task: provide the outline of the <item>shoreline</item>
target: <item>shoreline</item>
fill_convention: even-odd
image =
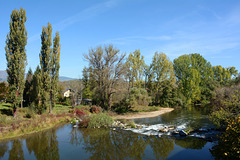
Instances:
[[[128,113],[125,115],[119,115],[113,116],[114,118],[119,119],[134,119],[147,118],[156,117],[166,113],[168,113],[174,110],[174,108],[159,108],[161,109],[157,111],[147,112],[131,113],[130,114]]]

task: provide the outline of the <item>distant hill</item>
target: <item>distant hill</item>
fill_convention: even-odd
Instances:
[[[5,70],[0,70],[0,82],[5,81],[7,81],[7,76],[8,76]],[[59,79],[61,81],[67,81],[74,80],[76,79],[68,77],[62,76],[60,76]]]
[[[66,81],[75,80],[75,78],[72,78],[63,76],[59,76],[59,81]]]

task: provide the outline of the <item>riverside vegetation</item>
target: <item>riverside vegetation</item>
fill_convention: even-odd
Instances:
[[[211,112],[209,117],[218,127],[225,131],[219,139],[219,144],[212,150],[213,154],[220,153],[219,157],[223,157],[228,159],[235,158],[240,158],[239,122],[240,110],[240,77],[238,72],[235,67],[212,66],[203,56],[197,53],[187,54],[180,56],[172,61],[167,56],[165,53],[155,52],[152,61],[149,65],[145,64],[144,58],[141,54],[140,50],[136,50],[128,55],[120,53],[120,50],[115,48],[111,45],[101,46],[90,49],[88,54],[84,55],[85,60],[90,64],[84,67],[82,72],[83,78],[67,85],[74,90],[70,98],[65,98],[60,94],[66,86],[58,81],[60,67],[59,63],[60,59],[60,35],[58,31],[52,41],[52,28],[50,23],[42,29],[41,39],[40,64],[36,69],[34,74],[30,68],[27,75],[24,79],[27,56],[25,48],[27,44],[27,32],[25,27],[25,23],[27,19],[25,9],[21,9],[12,11],[9,25],[10,30],[7,36],[5,51],[6,50],[8,81],[0,83],[0,92],[1,100],[9,103],[1,103],[1,116],[0,120],[1,134],[1,139],[3,135],[2,127],[7,127],[11,126],[9,130],[13,134],[8,136],[19,135],[36,130],[57,124],[60,121],[70,120],[68,117],[72,118],[74,114],[88,117],[81,121],[82,126],[97,127],[106,126],[114,121],[106,114],[122,114],[130,112],[147,111],[157,110],[159,106],[164,107],[173,107],[195,105],[212,104]],[[75,105],[80,98],[85,99],[91,99],[93,104],[101,107],[102,112],[97,113],[97,108],[91,110],[92,116],[87,116],[90,112],[90,108]],[[224,152],[219,152],[219,146],[226,146]],[[67,106],[61,106],[58,104],[68,104],[71,108]],[[233,148],[228,146],[233,144]]]

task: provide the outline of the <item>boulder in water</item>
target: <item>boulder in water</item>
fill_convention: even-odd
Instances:
[[[180,136],[187,136],[188,135],[185,131],[181,130],[179,133]]]

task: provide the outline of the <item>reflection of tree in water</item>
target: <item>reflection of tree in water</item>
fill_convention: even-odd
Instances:
[[[1,159],[8,150],[8,143],[6,142],[2,143],[0,145],[0,157]]]
[[[143,136],[140,136],[131,132],[121,130],[119,131],[112,131],[108,129],[82,129],[81,131],[83,135],[83,138],[85,143],[85,147],[86,151],[92,153],[91,159],[125,159],[129,157],[129,158],[134,159],[142,159],[143,154],[147,144],[143,138]]]
[[[15,160],[19,159],[24,160],[24,155],[22,147],[22,141],[18,140],[13,140],[12,148],[9,152],[9,160]]]
[[[26,143],[29,153],[31,154],[32,150],[33,151],[37,159],[55,159],[53,160],[59,159],[59,151],[57,138],[56,133],[56,129],[51,129],[51,130],[32,135],[27,138],[26,139]]]
[[[167,159],[167,158],[169,154],[174,148],[174,141],[172,139],[168,138],[167,137],[163,138],[150,137],[149,139],[149,143],[153,151],[154,155],[156,159]]]
[[[175,144],[176,144],[186,149],[202,149],[204,147],[207,142],[204,140],[194,138],[190,137],[187,137],[183,139],[175,139]]]
[[[72,128],[71,132],[70,133],[70,143],[73,145],[77,145],[75,146],[81,145],[82,141],[82,137],[81,134],[78,134],[79,130],[76,128]]]

